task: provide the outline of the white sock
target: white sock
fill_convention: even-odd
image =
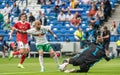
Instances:
[[[53,59],[54,59],[58,67],[59,67],[59,61],[56,55],[54,55]]]
[[[43,55],[39,55],[39,62],[42,70],[43,67],[44,69],[43,59]]]

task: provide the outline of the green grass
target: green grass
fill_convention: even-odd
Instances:
[[[117,58],[112,60],[108,62],[107,62],[104,60],[102,60],[94,65],[90,70],[88,73],[65,73],[61,72],[58,70],[54,61],[52,58],[44,58],[45,66],[45,72],[43,73],[40,72],[40,68],[38,60],[38,58],[34,58],[26,59],[25,64],[24,62],[24,66],[25,68],[23,69],[17,68],[17,63],[18,65],[19,60],[18,58],[12,59],[10,62],[6,57],[5,59],[1,58],[0,59],[0,75],[120,75],[120,58]],[[63,59],[65,58],[60,58],[60,63]],[[69,66],[69,68],[74,68],[72,67],[74,66]],[[79,68],[80,67],[73,67],[75,68]]]

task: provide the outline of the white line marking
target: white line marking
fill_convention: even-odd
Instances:
[[[0,75],[8,75],[17,74],[21,74],[34,73],[42,73],[38,71],[34,72],[14,72],[4,73],[0,73]],[[52,73],[56,71],[50,71],[48,71]],[[60,70],[57,71],[58,73],[59,71]]]
[[[12,72],[10,73],[0,73],[0,75],[6,75],[17,74],[21,74],[32,73],[41,73],[39,72]]]

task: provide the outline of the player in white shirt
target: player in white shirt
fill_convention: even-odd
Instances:
[[[44,72],[43,56],[43,52],[45,51],[46,52],[50,52],[50,54],[55,60],[57,64],[58,67],[59,65],[59,64],[57,56],[55,52],[52,48],[48,42],[46,38],[46,33],[49,32],[56,38],[58,37],[52,32],[48,26],[42,26],[40,21],[38,20],[36,20],[35,23],[35,27],[30,29],[30,30],[25,31],[27,32],[23,31],[21,31],[17,30],[20,32],[25,33],[32,34],[36,40],[36,45],[39,55],[39,60],[41,68],[41,72]]]

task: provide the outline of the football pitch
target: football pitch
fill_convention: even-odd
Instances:
[[[41,73],[40,70],[39,61],[38,63],[38,58],[27,58],[25,62],[24,63],[24,67],[25,67],[24,69],[18,68],[17,67],[18,61],[19,63],[19,58],[15,58],[10,61],[9,62],[8,58],[0,58],[0,75],[120,75],[120,58],[116,58],[111,60],[108,62],[107,62],[103,59],[99,62],[94,65],[90,70],[88,73],[68,73],[60,72],[57,68],[55,63],[53,59],[48,57],[46,57],[44,58],[45,72]],[[68,68],[80,68],[78,67],[68,66]],[[66,59],[64,58],[60,58],[60,62],[62,62],[63,59]]]

